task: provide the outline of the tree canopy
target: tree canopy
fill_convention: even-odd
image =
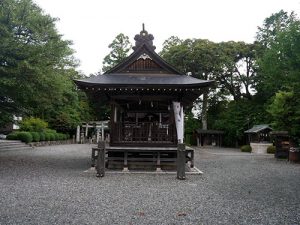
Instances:
[[[254,43],[235,42],[233,41],[217,43],[201,39],[190,39],[182,40],[174,35],[165,41],[161,54],[163,58],[183,72],[201,79],[212,79],[216,81],[215,86],[210,90],[210,94],[204,93],[203,97],[193,106],[198,106],[198,109],[203,128],[218,129],[225,131],[225,144],[233,146],[244,142],[244,131],[255,124],[266,123],[273,125],[274,129],[288,130],[291,135],[300,137],[299,125],[300,73],[300,23],[295,13],[288,13],[281,10],[265,19],[262,26],[258,28],[257,38]]]
[[[123,33],[119,33],[108,47],[111,49],[110,53],[106,56],[105,57],[103,61],[103,66],[102,71],[105,72],[107,71],[119,63],[127,57],[132,47],[132,45],[129,40],[129,37],[123,34]]]
[[[85,111],[90,107],[84,108],[80,107],[81,102],[87,100],[76,89],[72,79],[80,77],[76,69],[77,61],[74,59],[70,41],[64,39],[58,32],[55,26],[56,19],[46,14],[34,3],[30,0],[2,0],[0,4],[0,102],[1,122],[4,122],[14,114],[26,116],[34,116],[42,118],[48,121],[50,125],[62,124],[62,119],[65,125],[60,129],[70,129],[82,119],[89,116]]]
[[[300,98],[300,21],[293,12],[289,14],[281,10],[280,12],[273,14],[265,20],[262,28],[260,28],[257,35],[260,42],[264,48],[258,60],[259,69],[258,80],[258,94],[267,101],[267,110],[271,115],[271,122],[276,129],[283,130],[288,130],[290,134],[299,138],[300,136],[299,118]]]

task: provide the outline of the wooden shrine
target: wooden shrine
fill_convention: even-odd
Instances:
[[[176,161],[176,152],[178,143],[183,143],[184,131],[184,108],[192,104],[213,81],[201,80],[195,78],[181,73],[162,59],[155,51],[155,47],[153,44],[154,37],[145,30],[143,25],[143,30],[135,38],[134,52],[122,62],[103,74],[95,77],[75,81],[78,87],[85,91],[92,101],[100,101],[111,106],[110,128],[110,141],[109,146],[106,146],[106,164],[108,168],[113,168],[122,162],[122,166],[125,170],[131,167],[131,164],[142,168],[147,164],[152,165],[159,169],[165,165],[170,165]],[[192,158],[193,151],[187,154],[187,160]]]

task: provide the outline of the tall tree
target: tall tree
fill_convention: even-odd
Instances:
[[[107,71],[119,63],[127,57],[132,47],[132,45],[129,40],[129,37],[124,35],[124,34],[121,33],[117,35],[113,41],[108,47],[111,49],[110,53],[106,56],[105,57],[103,61],[103,66],[102,71],[105,72]]]
[[[71,42],[67,40],[63,40],[61,35],[57,31],[55,25],[56,19],[44,14],[41,8],[30,0],[2,0],[0,3],[0,103],[0,122],[5,116],[14,114],[26,116],[37,116],[43,118],[48,121],[53,120],[55,116],[61,113],[68,108],[72,108],[79,114],[78,119],[74,118],[77,124],[80,120],[81,115],[78,106],[78,93],[72,80],[80,76],[75,70],[77,63],[73,56],[73,51],[70,46]]]
[[[258,40],[264,48],[260,55],[258,62],[259,66],[258,81],[258,95],[262,96],[265,100],[269,102],[268,111],[271,115],[273,126],[277,129],[285,129],[289,131],[291,135],[300,137],[299,125],[300,91],[300,21],[293,12],[289,14],[281,10],[280,12],[273,14],[264,21],[263,29],[260,29],[258,33]]]
[[[300,70],[299,72],[300,64],[300,20],[296,17],[294,13],[288,14],[282,11],[278,13],[274,14],[270,17],[266,19],[264,25],[265,29],[259,31],[258,37],[265,36],[264,34],[272,33],[272,38],[267,38],[262,40],[258,39],[262,45],[267,45],[260,56],[259,60],[260,72],[258,78],[259,83],[258,86],[259,92],[266,97],[269,98],[279,91],[288,91],[299,86],[300,80]],[[284,25],[279,25],[281,21],[285,21]],[[281,29],[274,29],[277,25]],[[271,32],[267,29],[271,27]]]
[[[255,81],[257,67],[256,64],[256,54],[257,46],[254,44],[247,44],[243,42],[235,42],[231,41],[229,42],[225,42],[219,43],[219,60],[220,65],[219,70],[215,78],[218,82],[218,87],[225,93],[227,92],[232,97],[236,100],[243,98],[251,99],[254,91],[256,80]]]
[[[206,80],[213,79],[215,71],[217,67],[217,55],[218,49],[216,44],[208,40],[202,39],[188,39],[183,41],[176,37],[172,37],[164,42],[163,51],[160,53],[162,57],[172,65],[176,65],[179,70],[186,74],[189,74],[197,78]],[[207,120],[208,98],[208,90],[205,90],[202,97],[201,102],[201,114],[202,128],[207,130]]]
[[[295,22],[297,19],[296,14],[293,12],[289,14],[286,12],[282,10],[278,12],[273,14],[265,19],[262,26],[258,27],[258,31],[256,37],[257,41],[262,45],[265,47],[270,48],[270,44],[276,42],[276,38],[277,34],[287,29],[291,23]]]
[[[271,114],[272,118],[272,126],[276,129],[281,130],[285,130],[289,131],[290,135],[300,138],[300,101],[299,94],[295,93],[292,91],[286,92],[288,91],[278,91],[274,97],[272,102],[269,106],[268,111]]]
[[[201,116],[203,129],[207,129],[207,111],[209,107],[210,98],[214,98],[218,95],[221,100],[224,96],[233,98],[236,100],[243,98],[251,99],[254,92],[256,72],[256,63],[255,59],[257,46],[253,44],[247,44],[243,42],[229,42],[215,43],[208,40],[194,39],[181,40],[177,37],[172,37],[164,42],[164,47],[161,53],[162,56],[173,65],[177,65],[178,69],[185,73],[189,73],[200,79],[212,79],[217,81],[216,88],[212,89],[210,97],[207,91],[204,92],[200,109],[202,113]]]

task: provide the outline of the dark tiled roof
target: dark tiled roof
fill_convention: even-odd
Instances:
[[[199,134],[224,134],[224,131],[216,130],[208,130],[198,129],[195,131]]]
[[[257,133],[259,132],[267,129],[271,131],[272,129],[273,128],[269,127],[270,126],[266,124],[263,124],[259,125],[255,125],[250,129],[245,131],[244,133]]]
[[[113,86],[144,86],[142,85],[149,86],[153,85],[158,86],[173,86],[196,87],[202,87],[209,86],[213,81],[206,80],[202,80],[189,76],[185,75],[167,74],[139,74],[133,73],[135,74],[108,74],[100,75],[82,80],[76,80],[77,85],[82,86]]]

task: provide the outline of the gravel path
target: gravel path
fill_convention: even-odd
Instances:
[[[232,149],[197,149],[195,156],[196,167],[203,171],[204,175],[189,175],[187,180],[179,181],[172,175],[138,174],[107,174],[103,179],[96,178],[95,173],[85,172],[90,166],[90,145],[62,145],[60,146],[40,147],[33,150],[19,151],[0,151],[0,224],[99,224],[247,224],[300,224],[300,164],[293,164],[283,160],[277,160],[269,155],[256,155],[238,152]]]

